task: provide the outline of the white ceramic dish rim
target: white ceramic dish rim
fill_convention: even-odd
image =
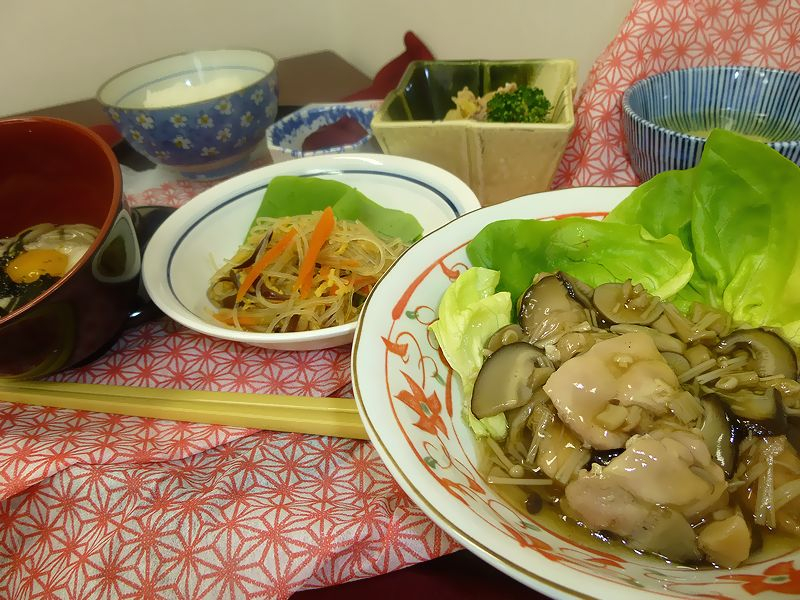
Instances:
[[[358,408],[370,439],[395,480],[428,517],[464,546],[506,574],[531,587],[556,598],[598,598],[613,597],[630,599],[663,597],[656,589],[637,589],[631,586],[586,575],[575,569],[537,555],[537,560],[523,564],[508,553],[501,553],[491,548],[491,538],[480,536],[481,526],[459,514],[453,518],[445,514],[448,504],[436,495],[442,491],[431,488],[431,483],[413,460],[408,448],[400,447],[391,452],[381,432],[388,438],[396,438],[395,425],[386,414],[387,410],[380,393],[387,394],[388,388],[382,391],[370,390],[379,396],[368,405],[362,392],[371,385],[362,383],[374,376],[365,363],[363,370],[359,366],[364,323],[374,311],[370,311],[370,301],[374,302],[382,289],[379,283],[376,294],[371,295],[360,316],[354,342],[351,364],[353,387]],[[619,187],[615,188],[577,188],[543,193],[547,195],[565,192],[594,194],[601,202],[588,202],[579,207],[572,206],[562,211],[557,203],[535,216],[523,209],[513,216],[508,213],[514,202],[535,201],[542,207],[542,194],[529,195],[462,216],[457,220],[444,225],[421,241],[419,246],[411,249],[387,271],[382,280],[390,279],[395,269],[409,270],[405,266],[424,260],[423,256],[439,256],[468,241],[467,236],[455,236],[444,246],[437,233],[458,227],[459,221],[470,220],[472,229],[476,220],[481,224],[504,218],[547,218],[547,213],[556,218],[576,210],[588,213],[605,212],[629,194],[635,188]],[[404,280],[416,275],[415,267],[410,267],[410,273],[404,273]],[[675,597],[674,593],[665,593],[664,597]],[[456,412],[452,421],[461,418]],[[393,296],[387,300],[391,307]],[[581,581],[579,586],[572,581]]]
[[[171,260],[181,242],[195,226],[210,214],[248,192],[241,191],[248,180],[258,188],[278,175],[321,175],[347,172],[347,165],[360,166],[362,172],[378,171],[378,166],[399,172],[414,169],[418,176],[400,175],[437,193],[451,208],[456,216],[480,208],[479,201],[467,185],[450,173],[438,167],[414,159],[378,154],[343,154],[311,157],[266,166],[240,175],[209,188],[178,209],[163,222],[149,242],[142,261],[142,282],[151,298],[167,316],[195,331],[218,338],[257,346],[281,348],[306,347],[313,342],[323,346],[326,341],[350,337],[357,327],[355,322],[313,331],[278,333],[260,333],[228,329],[203,320],[181,302],[173,290],[169,275]],[[448,194],[433,185],[433,179],[439,180],[447,189]],[[160,292],[165,289],[171,290],[167,298]],[[169,257],[165,269],[163,257]],[[427,180],[416,178],[428,176]]]
[[[260,49],[244,47],[227,47],[223,48],[200,49],[187,52],[181,52],[164,56],[137,64],[123,70],[108,78],[99,86],[95,95],[96,100],[104,106],[109,108],[152,111],[173,110],[179,107],[186,107],[218,101],[255,85],[260,85],[277,71],[277,59],[272,55]],[[186,57],[198,54],[210,54],[228,52],[228,51],[243,52],[248,52],[261,55],[272,62],[271,68],[261,77],[239,88],[217,95],[200,100],[174,105],[150,107],[138,106],[129,106],[122,104],[108,102],[102,96],[107,87],[130,75],[139,70],[173,58]]]

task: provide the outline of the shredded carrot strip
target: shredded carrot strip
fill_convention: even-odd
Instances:
[[[335,225],[335,218],[332,210],[329,206],[324,209],[320,218],[315,227],[310,238],[307,252],[300,266],[297,280],[294,287],[300,290],[300,298],[306,298],[311,291],[312,275],[316,261],[320,251],[332,232]]]
[[[236,298],[236,302],[240,302],[244,297],[249,289],[266,267],[277,259],[286,249],[292,241],[297,232],[294,228],[286,233],[273,247],[266,251],[258,261],[248,271],[237,292]]]
[[[377,281],[376,277],[372,276],[354,276],[350,281],[354,291],[357,291],[364,287],[369,286],[373,284]]]

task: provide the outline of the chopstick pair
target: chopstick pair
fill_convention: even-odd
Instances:
[[[144,417],[280,431],[358,439],[368,439],[354,400],[345,398],[273,395],[265,394],[187,390],[30,381],[0,381],[0,401]]]

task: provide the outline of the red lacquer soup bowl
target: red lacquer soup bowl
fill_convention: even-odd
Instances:
[[[48,222],[56,226],[83,224],[98,228],[97,236],[79,260],[47,289],[0,317],[0,378],[25,378],[40,377],[78,364],[105,348],[128,321],[136,307],[141,258],[133,220],[123,200],[119,165],[110,147],[90,129],[67,121],[42,117],[0,119],[0,238],[10,238],[31,227]],[[8,264],[0,264],[8,276]],[[2,296],[14,295],[6,289]]]

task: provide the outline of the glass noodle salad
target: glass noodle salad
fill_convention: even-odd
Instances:
[[[528,513],[551,509],[563,522],[580,526],[601,540],[618,540],[633,549],[683,564],[731,568],[749,560],[776,535],[800,548],[800,388],[796,347],[800,341],[800,243],[794,233],[800,226],[800,169],[765,145],[720,130],[710,135],[700,165],[687,171],[663,173],[638,188],[602,221],[574,218],[555,221],[511,220],[488,224],[466,247],[472,265],[445,291],[432,329],[449,364],[459,374],[464,393],[464,416],[486,447],[484,471],[488,481],[503,490],[513,489]]]
[[[360,192],[340,182],[315,178],[282,176],[272,179],[243,246],[211,277],[207,296],[216,309],[213,318],[229,327],[258,332],[287,332],[320,329],[354,321],[366,296],[378,279],[409,245],[421,235],[422,229],[414,217],[403,212],[384,208],[363,196]]]

